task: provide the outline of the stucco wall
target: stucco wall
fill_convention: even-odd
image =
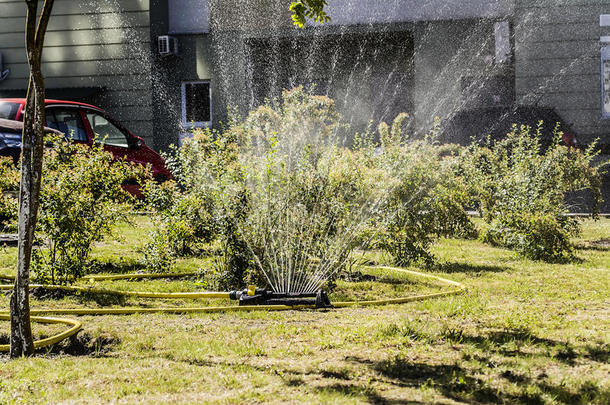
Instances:
[[[420,133],[425,132],[433,126],[436,116],[441,120],[447,120],[462,109],[476,108],[489,103],[489,95],[494,93],[497,78],[512,80],[512,70],[510,65],[496,65],[494,59],[495,49],[494,26],[492,20],[478,20],[442,21],[417,24],[415,28],[415,50],[414,54],[415,72],[415,115],[417,122],[417,128]],[[512,101],[510,95],[502,95],[497,103],[506,104]]]
[[[150,71],[149,0],[56,0],[46,37],[43,58],[43,70],[50,93],[59,88],[73,88],[73,92],[68,91],[60,94],[84,94],[76,88],[102,87],[106,90],[90,96],[85,99],[109,111],[137,135],[141,136],[150,144],[152,140],[152,122],[150,87]],[[25,3],[21,0],[0,0],[0,50],[3,54],[5,66],[11,70],[10,76],[0,84],[0,96],[24,93],[27,86],[28,68],[24,45]]]
[[[518,102],[554,107],[566,122],[571,123],[583,143],[587,143],[598,137],[604,142],[610,142],[610,120],[601,117],[600,36],[610,34],[610,28],[600,28],[600,14],[610,14],[610,0],[517,0],[515,22],[515,48],[516,90]]]
[[[435,21],[481,18],[503,18],[512,13],[513,0],[386,0],[382,1],[376,0],[333,0],[329,2],[327,11],[332,18],[329,25],[356,24],[367,24],[409,22]]]

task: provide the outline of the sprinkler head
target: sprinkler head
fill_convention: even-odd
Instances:
[[[322,308],[333,308],[327,295],[323,290],[313,293],[280,293],[262,289],[258,289],[251,286],[242,291],[230,291],[230,298],[233,300],[238,300],[240,306],[249,305],[274,305],[297,306],[305,305],[310,306],[314,306],[319,309]]]

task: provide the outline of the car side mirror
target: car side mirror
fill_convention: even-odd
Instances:
[[[130,149],[132,149],[136,150],[141,148],[143,144],[141,140],[140,139],[136,139],[136,140],[130,143]]]

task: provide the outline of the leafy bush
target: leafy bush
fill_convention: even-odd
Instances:
[[[143,168],[121,161],[114,161],[112,154],[105,152],[100,144],[95,144],[91,147],[76,144],[59,137],[50,138],[51,148],[46,149],[43,167],[43,178],[40,201],[40,212],[36,232],[44,249],[35,249],[33,255],[33,270],[38,281],[57,283],[71,283],[84,274],[89,262],[89,257],[93,243],[102,239],[118,221],[125,220],[133,204],[132,197],[121,188],[125,180],[141,179],[146,175]]]
[[[589,189],[593,196],[590,206],[584,208],[595,216],[601,201],[601,166],[593,163],[595,157],[594,146],[583,152],[577,149],[565,147],[560,142],[562,133],[556,133],[554,143],[546,150],[542,150],[540,139],[542,122],[534,132],[528,127],[515,128],[504,140],[484,146],[473,145],[464,155],[464,171],[469,179],[481,213],[488,226],[482,236],[483,240],[513,249],[530,258],[551,261],[562,261],[571,259],[573,251],[569,238],[579,232],[578,221],[565,217],[568,210],[565,200],[565,193]]]
[[[194,193],[180,193],[177,189],[176,183],[171,180],[161,185],[151,182],[146,185],[145,192],[151,206],[157,209],[162,230],[157,236],[166,240],[169,251],[178,256],[185,256],[194,253],[201,244],[208,243],[213,239],[214,233],[211,215],[211,202],[207,196]]]
[[[301,288],[313,288],[322,280],[335,273],[345,261],[367,214],[365,194],[370,190],[358,183],[363,179],[350,151],[337,147],[336,130],[339,124],[333,101],[326,97],[314,96],[298,88],[284,93],[282,100],[270,102],[252,112],[244,120],[233,120],[228,129],[221,133],[210,130],[195,131],[193,138],[167,157],[167,161],[182,189],[177,198],[201,198],[207,202],[206,207],[211,214],[208,237],[196,236],[196,240],[203,242],[215,241],[221,254],[216,261],[214,276],[217,285],[237,287],[249,282],[269,284],[278,289],[294,289],[298,281]],[[163,211],[175,222],[180,217],[168,208]]]
[[[377,164],[388,177],[387,181],[390,185],[386,203],[377,226],[381,228],[378,240],[379,245],[392,255],[396,265],[405,265],[420,261],[427,263],[434,261],[428,248],[437,236],[471,236],[475,231],[472,223],[466,214],[465,207],[470,200],[465,181],[459,172],[458,147],[441,147],[433,142],[434,132],[422,140],[408,141],[402,130],[403,121],[407,118],[406,114],[400,114],[395,120],[391,128],[383,122],[379,128],[382,151],[377,158]]]
[[[14,228],[17,219],[18,205],[19,176],[20,174],[19,169],[15,167],[12,158],[0,157],[0,230],[5,229]]]
[[[229,236],[236,231],[234,224],[235,220],[244,216],[239,212],[246,209],[247,203],[242,206],[229,203],[231,199],[237,198],[240,187],[241,170],[237,160],[237,144],[234,131],[221,135],[215,131],[207,129],[195,131],[192,139],[186,141],[181,148],[174,148],[166,157],[167,163],[178,183],[168,182],[161,185],[151,182],[146,185],[145,192],[148,204],[156,213],[156,226],[146,247],[143,262],[150,270],[158,272],[168,271],[175,257],[202,253],[206,244],[215,241],[230,243],[235,239]],[[232,251],[226,245],[220,251]],[[240,269],[237,273],[243,273],[244,269]]]
[[[578,223],[573,219],[566,217],[558,217],[552,214],[523,212],[519,213],[511,212],[502,217],[492,220],[483,236],[483,241],[495,245],[504,246],[514,249],[525,256],[535,259],[552,260],[562,260],[569,259],[574,252],[569,237],[578,234]]]
[[[242,119],[233,119],[225,131],[199,130],[179,149],[174,149],[166,160],[180,186],[150,186],[149,202],[159,213],[157,231],[149,249],[149,267],[170,262],[163,257],[164,249],[174,255],[195,253],[195,248],[182,249],[180,243],[191,245],[213,243],[219,251],[212,277],[213,283],[220,288],[239,287],[248,282],[267,284],[278,290],[304,290],[317,288],[324,282],[331,282],[345,266],[352,250],[375,242],[392,253],[399,265],[418,260],[430,260],[429,245],[438,236],[471,234],[474,228],[463,209],[468,197],[459,174],[455,148],[440,148],[430,140],[406,143],[401,132],[406,115],[399,116],[390,129],[385,124],[380,127],[381,149],[373,140],[372,133],[357,135],[354,149],[343,148],[341,136],[349,131],[340,121],[332,100],[297,88],[283,93],[281,100],[271,100]],[[204,206],[207,215],[184,215]],[[199,223],[206,233],[194,232]]]

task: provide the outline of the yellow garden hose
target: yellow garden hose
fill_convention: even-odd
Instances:
[[[187,292],[167,293],[147,292],[127,291],[113,290],[91,287],[68,286],[54,285],[30,284],[30,288],[43,288],[49,290],[72,292],[95,294],[104,294],[125,296],[143,298],[174,299],[189,299],[212,298],[229,298],[229,292]],[[9,290],[13,289],[13,285],[0,284],[0,290]]]
[[[31,309],[31,315],[53,314],[68,315],[120,315],[150,313],[207,313],[247,311],[275,311],[305,309],[314,309],[315,305],[243,305],[239,306],[180,307],[158,307],[152,308],[136,307],[89,309]],[[372,268],[389,270],[435,280],[456,288],[441,292],[397,298],[360,301],[334,302],[333,307],[340,308],[359,306],[371,306],[399,304],[446,296],[455,295],[463,292],[467,289],[462,283],[432,275],[400,268],[385,266],[364,266]],[[121,295],[132,297],[165,299],[178,298],[194,299],[203,298],[229,298],[229,292],[190,292],[168,293],[144,292],[111,290],[91,287],[61,286],[51,285],[31,285],[32,288],[41,287],[48,289],[84,293]],[[52,345],[76,334],[82,327],[80,322],[68,319],[33,316],[31,318],[32,322],[50,323],[60,323],[72,326],[66,331],[46,339],[35,341],[35,347],[40,348]],[[130,274],[103,276],[88,276],[84,278],[92,282],[102,280],[160,278],[189,276],[196,273],[175,273],[171,274]],[[0,285],[0,291],[13,289],[13,285]],[[0,320],[9,320],[9,314],[0,312]],[[9,350],[9,345],[0,345],[0,352]],[[0,275],[0,279],[10,279],[13,277]]]
[[[79,321],[61,318],[43,317],[33,316],[29,319],[34,322],[56,324],[65,324],[71,326],[70,328],[59,334],[44,339],[38,340],[34,342],[34,347],[39,348],[48,347],[74,335],[82,329],[82,325]],[[10,345],[0,345],[0,352],[6,351],[10,351]],[[10,316],[6,314],[0,314],[0,320],[10,320]]]

